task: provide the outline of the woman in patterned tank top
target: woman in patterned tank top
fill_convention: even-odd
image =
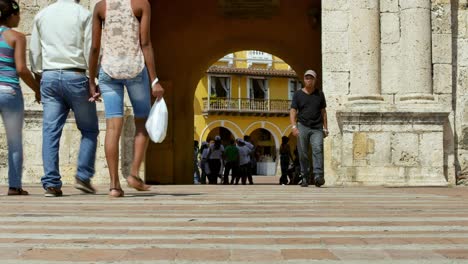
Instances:
[[[106,123],[105,150],[110,176],[110,189],[109,196],[114,197],[122,197],[124,193],[121,188],[118,173],[119,143],[123,122],[123,112],[124,86],[126,88],[133,107],[135,119],[134,157],[132,163],[130,174],[126,177],[128,185],[140,191],[145,191],[149,188],[138,175],[139,169],[144,156],[148,140],[148,135],[145,127],[145,123],[150,111],[151,106],[150,93],[159,100],[163,95],[164,91],[156,76],[153,51],[150,34],[151,7],[148,0],[102,0],[95,5],[93,17],[92,47],[90,53],[89,64],[90,77],[89,81],[90,93],[90,101],[96,101],[102,93],[104,100]],[[99,72],[99,88],[95,82],[98,72],[98,62],[101,46],[101,40],[103,45],[101,64],[101,68]]]
[[[9,186],[8,195],[28,195],[28,192],[22,189],[22,184],[21,180],[22,176],[23,158],[22,132],[24,117],[24,103],[19,78],[21,78],[35,93],[36,101],[40,101],[39,83],[35,80],[33,75],[26,65],[26,40],[25,35],[10,28],[17,27],[20,19],[18,4],[12,0],[0,0],[0,113],[2,117],[5,128],[8,145],[8,174]]]

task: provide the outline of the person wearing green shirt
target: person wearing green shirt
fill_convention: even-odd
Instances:
[[[231,184],[233,184],[236,177],[238,173],[239,163],[239,153],[238,149],[235,144],[235,142],[232,138],[230,141],[230,145],[227,146],[225,150],[225,166],[223,184],[229,184],[229,175],[230,171],[232,171]]]

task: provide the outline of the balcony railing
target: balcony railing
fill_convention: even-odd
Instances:
[[[292,102],[289,100],[269,100],[257,99],[235,98],[221,98],[216,97],[212,98],[203,98],[203,114],[225,114],[248,115],[269,115],[284,116],[289,115],[290,103]]]
[[[253,64],[266,64],[268,68],[271,68],[272,67],[273,57],[271,54],[259,51],[252,50],[247,52],[247,62],[249,69],[252,65]]]
[[[229,67],[232,67],[234,63],[234,53],[229,53],[219,60],[220,61],[227,62]]]

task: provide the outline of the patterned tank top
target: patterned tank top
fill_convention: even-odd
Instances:
[[[103,54],[101,64],[104,71],[113,78],[118,79],[130,79],[138,75],[143,69],[145,65],[144,59],[140,43],[140,24],[133,12],[131,5],[131,0],[106,0],[106,14],[103,32]]]
[[[14,50],[6,41],[3,35],[4,32],[10,29],[1,25],[0,30],[0,85],[16,86],[15,87],[19,85],[19,78],[16,69],[14,58]]]

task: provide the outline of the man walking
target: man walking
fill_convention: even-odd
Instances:
[[[85,73],[88,68],[88,60],[91,41],[91,13],[79,4],[79,0],[59,0],[39,12],[34,19],[30,45],[30,60],[33,71],[42,77],[41,84],[41,92],[43,108],[43,147],[42,152],[44,175],[41,180],[46,191],[45,196],[50,197],[62,196],[62,185],[59,167],[59,151],[60,139],[64,125],[70,110],[74,112],[76,124],[82,135],[78,159],[75,188],[87,193],[96,193],[90,182],[95,172],[95,160],[98,134],[99,130],[95,103],[88,101],[89,96],[88,79]]]
[[[293,98],[290,111],[290,121],[293,128],[292,133],[298,137],[298,146],[302,179],[301,187],[308,187],[308,183],[310,175],[310,163],[308,154],[309,144],[312,144],[313,170],[313,177],[315,186],[320,187],[325,183],[324,174],[323,141],[324,137],[328,136],[328,129],[326,107],[326,101],[323,93],[320,89],[316,87],[317,77],[316,71],[308,70],[304,75],[304,83],[305,87],[295,92]]]

